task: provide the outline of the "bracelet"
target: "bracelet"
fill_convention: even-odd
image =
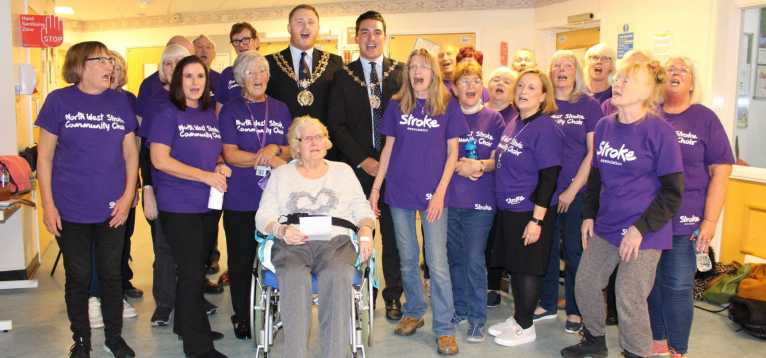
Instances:
[[[482,173],[485,172],[485,165],[483,161],[484,160],[479,160],[480,166],[480,170]]]

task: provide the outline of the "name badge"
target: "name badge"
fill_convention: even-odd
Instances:
[[[325,241],[330,240],[332,225],[331,216],[317,216],[315,217],[301,217],[299,223],[301,232],[309,237],[309,240],[318,240]]]
[[[267,176],[270,172],[272,167],[260,165],[255,167],[257,177],[258,176],[263,177]]]

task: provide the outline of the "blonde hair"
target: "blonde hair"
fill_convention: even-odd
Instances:
[[[545,115],[555,113],[558,109],[555,100],[555,95],[552,84],[547,75],[538,69],[534,69],[527,69],[520,73],[513,86],[513,106],[518,112],[518,108],[515,103],[516,93],[519,81],[526,75],[536,75],[540,80],[542,84],[542,90],[545,95],[545,99],[540,108]]]
[[[604,43],[599,43],[589,48],[586,52],[583,59],[584,63],[583,67],[583,71],[585,80],[585,85],[590,89],[590,56],[606,56],[610,58],[610,62],[611,66],[609,76],[610,76],[614,73],[616,66],[616,55],[614,50],[608,47]],[[611,77],[610,80],[611,83]]]
[[[500,76],[507,75],[514,79],[515,81],[515,72],[510,68],[506,66],[500,66],[494,70],[490,73],[489,80],[491,80],[495,77]]]
[[[292,157],[299,160],[301,159],[300,154],[300,146],[302,134],[305,127],[312,126],[317,126],[325,137],[325,142],[327,145],[326,150],[331,149],[333,145],[329,138],[329,133],[327,127],[322,122],[315,118],[308,115],[304,115],[293,119],[292,123],[288,130],[287,136],[288,142]]]
[[[440,67],[435,57],[425,49],[420,48],[412,51],[408,58],[404,71],[402,71],[402,85],[400,89],[392,98],[396,100],[400,101],[400,109],[402,113],[409,114],[414,110],[416,102],[415,94],[410,81],[409,71],[412,61],[415,56],[421,56],[430,67],[432,74],[432,80],[428,88],[428,97],[426,100],[426,110],[430,115],[435,116],[445,114],[450,97],[449,91],[443,83],[443,79]]]
[[[652,58],[644,58],[633,56],[630,61],[623,59],[619,64],[615,75],[635,78],[635,76],[641,73],[645,74],[650,82],[648,84],[651,88],[651,93],[647,99],[645,99],[643,105],[651,113],[656,114],[659,107],[664,97],[665,85],[667,78],[665,70],[658,61]],[[644,51],[643,55],[647,54]]]
[[[699,103],[702,94],[698,89],[696,84],[697,74],[696,67],[693,62],[689,57],[683,56],[672,56],[666,60],[664,64],[664,68],[667,69],[674,60],[680,60],[689,70],[692,80],[692,86],[690,92],[690,97],[691,103]]]
[[[108,51],[109,56],[113,57],[115,60],[114,66],[114,70],[119,70],[121,77],[121,82],[116,84],[118,89],[123,87],[127,82],[127,73],[126,62],[124,58],[123,58],[121,54],[113,50]]]
[[[581,65],[575,53],[569,50],[558,50],[552,55],[548,76],[552,78],[552,70],[557,61],[563,59],[570,59],[574,62],[575,68],[575,82],[568,101],[570,103],[574,103],[578,102],[584,91],[585,87]]]
[[[163,84],[169,84],[171,81],[172,73],[165,73],[164,64],[167,60],[179,58],[179,59],[190,55],[189,51],[186,47],[179,45],[175,44],[171,44],[166,46],[162,53],[160,61],[158,70],[159,78]]]
[[[482,67],[475,59],[471,58],[467,58],[463,61],[459,62],[455,69],[453,73],[452,81],[455,83],[462,77],[468,75],[475,75],[482,79]]]

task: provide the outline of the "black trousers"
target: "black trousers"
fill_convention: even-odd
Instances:
[[[249,304],[251,275],[257,252],[257,242],[255,238],[255,211],[243,211],[223,210],[223,224],[227,242],[228,266],[230,281],[230,290],[233,309],[237,320],[241,322],[249,322]]]
[[[197,214],[175,213],[160,211],[159,215],[163,233],[170,247],[177,266],[177,285],[175,299],[174,332],[183,338],[183,350],[188,355],[196,355],[203,354],[213,349],[210,324],[203,307],[204,298],[203,292],[205,277],[205,265],[213,243],[210,229],[213,223],[217,223],[218,216],[213,211]]]
[[[220,258],[220,252],[218,248],[218,241],[217,241],[219,229],[218,224],[222,215],[222,210],[210,210],[217,215],[214,226],[210,228],[209,234],[213,236],[213,244],[210,251],[206,264],[206,268],[211,266],[215,263],[218,263]]]
[[[125,224],[124,237],[121,264],[122,287],[123,291],[132,286],[129,281],[133,278],[133,273],[129,265],[131,248],[131,237],[134,231],[135,223],[135,208],[131,208]],[[101,288],[98,279],[98,270],[95,254],[91,254],[92,258],[92,269],[91,282],[89,290],[89,296],[94,297],[101,297]],[[93,241],[91,247],[91,251],[95,252],[95,241]]]
[[[383,274],[385,281],[385,287],[382,294],[385,301],[388,302],[399,300],[403,292],[399,253],[397,247],[394,230],[393,222],[389,206],[384,201],[384,189],[381,187],[380,199],[378,204],[381,214],[379,218],[382,241],[382,249],[383,253],[382,258]],[[374,179],[360,168],[356,168],[355,173],[361,184],[365,195],[369,197]]]
[[[485,260],[487,268],[487,274],[488,290],[500,291],[501,287],[501,281],[504,270],[502,267],[494,267],[492,261],[492,253],[496,232],[495,234],[498,219],[498,215],[496,214],[494,219],[492,228],[491,228],[485,252]]]
[[[88,314],[88,294],[92,272],[92,259],[91,255],[95,255],[99,281],[101,289],[101,303],[106,338],[112,338],[121,336],[122,324],[122,290],[121,267],[125,225],[110,229],[108,222],[93,224],[85,224],[73,223],[62,220],[62,228],[60,235],[56,238],[63,254],[66,280],[65,287],[65,300],[74,340],[80,337],[90,340],[90,324]],[[95,251],[90,249],[95,241]]]
[[[171,247],[163,230],[160,218],[148,222],[150,226],[154,256],[152,293],[157,307],[169,308],[171,311],[175,306],[177,279],[176,264]]]

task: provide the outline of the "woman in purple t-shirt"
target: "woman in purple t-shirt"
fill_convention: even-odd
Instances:
[[[458,137],[468,132],[468,126],[458,104],[448,93],[443,83],[437,62],[427,50],[417,49],[410,54],[407,63],[407,71],[403,71],[402,87],[387,106],[380,131],[386,138],[380,161],[379,172],[374,181],[369,199],[373,209],[377,214],[380,189],[385,178],[386,187],[384,200],[391,208],[397,244],[401,261],[402,280],[406,298],[403,315],[394,333],[398,335],[411,335],[424,324],[423,317],[427,308],[419,275],[419,247],[416,232],[416,214],[420,214],[424,235],[425,253],[431,276],[431,299],[433,311],[433,330],[437,337],[438,351],[442,354],[456,354],[458,349],[454,333],[455,325],[452,321],[454,313],[451,283],[447,255],[447,220],[448,210],[445,206],[448,187],[456,166],[458,154]]]
[[[666,73],[656,60],[638,63],[621,63],[614,81],[612,100],[619,110],[618,114],[602,118],[596,126],[594,137],[595,154],[587,185],[582,230],[583,255],[576,277],[575,294],[585,325],[582,343],[562,349],[562,357],[606,356],[604,290],[615,266],[619,263],[615,288],[619,322],[621,346],[626,357],[650,357],[652,339],[647,306],[647,299],[652,288],[661,251],[670,248],[672,242],[671,219],[680,206],[684,180],[680,149],[672,128],[653,111],[660,101]]]
[[[513,85],[515,80],[514,73],[509,67],[501,66],[493,71],[490,76],[488,83],[489,93],[489,100],[486,104],[487,108],[499,112],[502,116],[506,125],[518,114],[513,106]]]
[[[286,134],[292,120],[287,105],[265,94],[269,77],[269,62],[256,51],[247,51],[239,54],[233,66],[233,75],[241,89],[241,96],[229,100],[222,108],[219,116],[224,158],[233,171],[223,203],[223,224],[226,235],[231,297],[234,314],[231,319],[236,337],[240,339],[252,338],[249,323],[250,309],[249,305],[251,276],[258,243],[254,239],[256,231],[254,218],[264,189],[270,177],[271,169],[285,164],[290,154]]]
[[[612,91],[610,83],[610,77],[614,71],[615,63],[615,52],[604,44],[600,43],[593,46],[586,51],[584,58],[584,80],[587,91],[590,94],[601,104],[612,97]]]
[[[681,207],[673,219],[673,230],[672,249],[663,251],[658,266],[653,290],[649,298],[649,311],[654,342],[652,355],[672,353],[682,355],[687,353],[693,315],[693,292],[696,269],[696,252],[706,254],[710,241],[713,237],[724,202],[727,180],[731,172],[734,159],[729,141],[722,125],[714,112],[694,100],[699,94],[695,87],[696,74],[692,61],[684,57],[675,57],[668,60],[665,65],[669,77],[663,107],[663,116],[674,129],[682,153],[684,172],[684,190]]]
[[[110,83],[114,62],[101,42],[89,41],[76,44],[68,50],[63,68],[64,80],[74,85],[53,91],[48,95],[35,123],[40,129],[38,165],[37,169],[41,192],[44,225],[51,234],[55,235],[63,255],[66,272],[65,300],[75,343],[69,352],[72,357],[88,356],[91,349],[88,310],[88,290],[91,279],[91,255],[95,255],[101,292],[106,348],[117,356],[136,356],[121,337],[123,304],[122,299],[121,264],[126,220],[134,199],[138,167],[138,153],[134,135],[137,125],[136,116],[127,97],[110,89]],[[90,250],[95,241],[95,250]]]
[[[225,193],[231,170],[221,160],[222,144],[214,109],[210,96],[208,72],[202,60],[195,56],[187,56],[179,62],[173,72],[170,85],[170,100],[172,104],[160,113],[150,129],[149,138],[154,184],[157,188],[157,201],[162,231],[171,248],[177,267],[177,281],[174,330],[183,341],[183,350],[187,355],[211,357],[226,357],[214,349],[212,341],[223,337],[219,332],[212,332],[204,309],[203,286],[205,279],[205,263],[215,239],[209,232],[218,221],[216,210],[208,210],[208,199],[212,188]]]
[[[520,114],[504,129],[497,151],[497,168],[495,174],[495,191],[496,205],[499,210],[493,250],[493,263],[504,268],[511,273],[511,284],[514,301],[514,315],[505,320],[490,327],[488,332],[495,337],[495,343],[505,346],[516,346],[536,341],[536,335],[533,314],[540,297],[542,282],[549,260],[554,224],[557,216],[555,191],[557,179],[561,168],[563,133],[550,116],[557,110],[552,85],[547,75],[536,69],[522,71],[515,83],[514,104]]]
[[[482,85],[482,68],[475,60],[459,62],[455,72],[455,82],[461,110],[465,115],[470,131],[459,139],[459,160],[448,190],[448,236],[447,247],[455,311],[455,323],[467,319],[469,323],[466,341],[474,343],[481,342],[485,339],[487,274],[485,259],[486,244],[495,214],[494,181],[494,167],[495,149],[505,126],[502,117],[499,113],[484,106],[481,101]]]
[[[581,67],[575,54],[568,50],[560,50],[553,54],[549,73],[554,87],[558,111],[550,116],[564,132],[564,147],[561,172],[557,181],[558,215],[555,225],[549,264],[544,280],[540,304],[535,313],[535,320],[555,319],[557,315],[557,307],[559,294],[560,246],[563,239],[565,267],[565,292],[567,317],[565,327],[566,333],[578,333],[582,327],[581,319],[574,295],[574,282],[582,251],[580,229],[582,223],[583,189],[590,171],[593,149],[593,131],[596,124],[602,116],[599,102],[586,93]]]

